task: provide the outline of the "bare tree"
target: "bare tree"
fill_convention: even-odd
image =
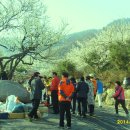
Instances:
[[[0,17],[0,31],[1,35],[0,40],[0,48],[2,48],[8,53],[4,53],[4,55],[0,56],[0,66],[1,72],[7,69],[7,67],[9,71],[8,75],[9,79],[12,79],[12,77],[16,68],[21,62],[24,64],[32,65],[36,59],[42,60],[46,59],[51,58],[52,54],[52,46],[53,46],[58,43],[61,38],[63,38],[64,32],[66,25],[64,25],[57,31],[51,28],[48,23],[49,23],[48,18],[45,13],[46,12],[46,8],[42,3],[40,0],[3,0],[1,1],[0,2],[0,15],[1,13]]]

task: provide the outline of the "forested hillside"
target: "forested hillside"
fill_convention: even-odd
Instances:
[[[98,75],[103,75],[104,78],[108,78],[108,75],[110,75],[110,78],[113,77],[122,79],[124,76],[128,76],[130,71],[130,66],[129,68],[130,62],[130,20],[129,18],[127,19],[119,19],[114,21],[110,23],[106,26],[101,29],[101,30],[94,34],[94,36],[89,39],[81,41],[81,40],[78,41],[77,39],[71,44],[73,47],[69,53],[65,48],[66,54],[65,64],[62,64],[63,66],[67,66],[66,64],[73,64],[78,72],[82,72],[84,74],[90,73],[92,72]],[[75,45],[75,41],[76,43],[76,47],[72,45]],[[72,36],[74,37],[74,33]]]

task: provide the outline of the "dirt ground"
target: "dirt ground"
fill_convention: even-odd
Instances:
[[[72,115],[72,130],[130,130],[130,119],[126,118],[123,110],[120,107],[120,116],[118,117],[115,116],[114,111],[114,107],[103,106],[105,107],[101,108],[96,107],[95,110],[95,116],[91,117],[88,114],[87,117],[85,119],[80,117],[75,116],[77,115]],[[59,115],[50,114],[46,117],[41,118],[41,120],[37,121],[28,122],[30,121],[27,119],[14,119],[0,120],[0,130],[59,130],[59,128],[57,128],[59,120]],[[122,125],[121,121],[124,122]],[[128,122],[129,120],[129,124]]]

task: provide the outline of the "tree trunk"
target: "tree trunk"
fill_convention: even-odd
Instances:
[[[8,79],[11,80],[13,78],[14,72],[12,71],[10,71],[8,75]]]

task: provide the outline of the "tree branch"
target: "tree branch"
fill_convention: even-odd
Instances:
[[[22,64],[31,65],[33,65],[33,61],[32,63],[23,62],[25,61],[21,60]]]
[[[4,49],[8,49],[8,47],[4,45],[0,44],[0,46],[6,48]]]

